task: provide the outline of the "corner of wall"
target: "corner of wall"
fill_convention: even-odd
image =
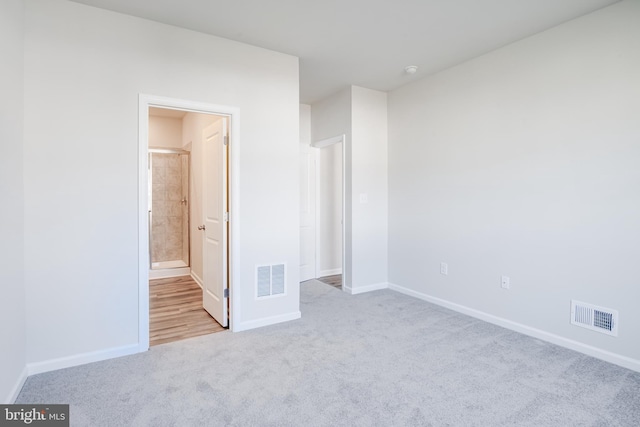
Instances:
[[[24,266],[25,252],[24,217],[25,205],[24,182],[24,26],[25,17],[24,4],[22,0],[5,0],[0,3],[0,50],[3,54],[3,65],[0,70],[0,139],[3,142],[3,153],[0,157],[0,197],[12,207],[0,210],[0,251],[3,255],[0,260],[0,283],[2,283],[2,297],[0,301],[0,340],[3,344],[0,354],[0,396],[5,403],[13,403],[26,379],[27,341],[27,324],[26,286]]]

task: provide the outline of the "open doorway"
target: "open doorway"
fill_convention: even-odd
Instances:
[[[224,308],[218,307],[224,300],[226,268],[227,263],[224,237],[229,232],[225,217],[228,198],[226,142],[227,116],[156,107],[149,107],[149,246],[150,250],[149,293],[149,337],[151,346],[224,330],[228,322]]]
[[[345,203],[344,199],[345,189],[344,134],[330,139],[301,144],[300,170],[301,188],[300,200],[301,206],[300,237],[301,241],[300,266],[300,274],[301,282],[316,279],[337,288],[345,290],[344,274],[345,270]]]
[[[317,241],[316,248],[316,279],[342,290],[343,255],[343,142],[337,140],[329,144],[316,145],[317,155],[317,161],[316,174],[317,178],[316,207]]]
[[[141,345],[146,347],[225,330],[230,326],[230,220],[230,142],[232,114],[218,113],[213,108],[190,108],[193,104],[186,101],[173,101],[162,98],[157,103],[141,97],[141,154],[145,149],[145,174],[141,176],[141,191],[144,183],[145,189],[146,221],[142,221],[147,234],[148,251],[145,257],[141,250],[141,259],[146,261],[146,283],[140,282],[140,319]],[[145,294],[147,304],[142,303]]]
[[[215,289],[220,288],[223,281],[223,267],[227,262],[222,253],[223,229],[227,227],[224,217],[228,190],[226,172],[227,161],[224,147],[227,127],[227,117],[218,115],[155,107],[149,107],[149,246],[150,250],[149,315],[150,346],[166,343],[224,330],[229,323],[219,307],[218,294]],[[209,290],[206,281],[213,285],[214,291]]]

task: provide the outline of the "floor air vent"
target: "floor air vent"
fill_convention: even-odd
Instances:
[[[277,264],[275,265],[257,266],[256,273],[257,293],[257,297],[266,297],[271,296],[284,295],[285,291],[285,264]]]
[[[609,309],[578,301],[571,300],[571,323],[575,325],[614,336],[618,336],[618,314],[617,310]]]

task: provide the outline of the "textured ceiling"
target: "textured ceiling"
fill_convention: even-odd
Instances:
[[[302,103],[312,103],[352,84],[385,91],[391,90],[408,82],[447,68],[569,20],[617,2],[618,0],[326,0],[319,1],[291,0],[72,0],[77,2],[210,34],[293,55],[300,57],[300,94]],[[411,76],[403,72],[406,65],[419,65],[419,71]]]

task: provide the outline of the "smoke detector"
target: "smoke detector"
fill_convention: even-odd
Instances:
[[[405,70],[406,73],[411,75],[416,73],[418,69],[418,66],[412,65],[408,66],[406,66],[404,70]]]

